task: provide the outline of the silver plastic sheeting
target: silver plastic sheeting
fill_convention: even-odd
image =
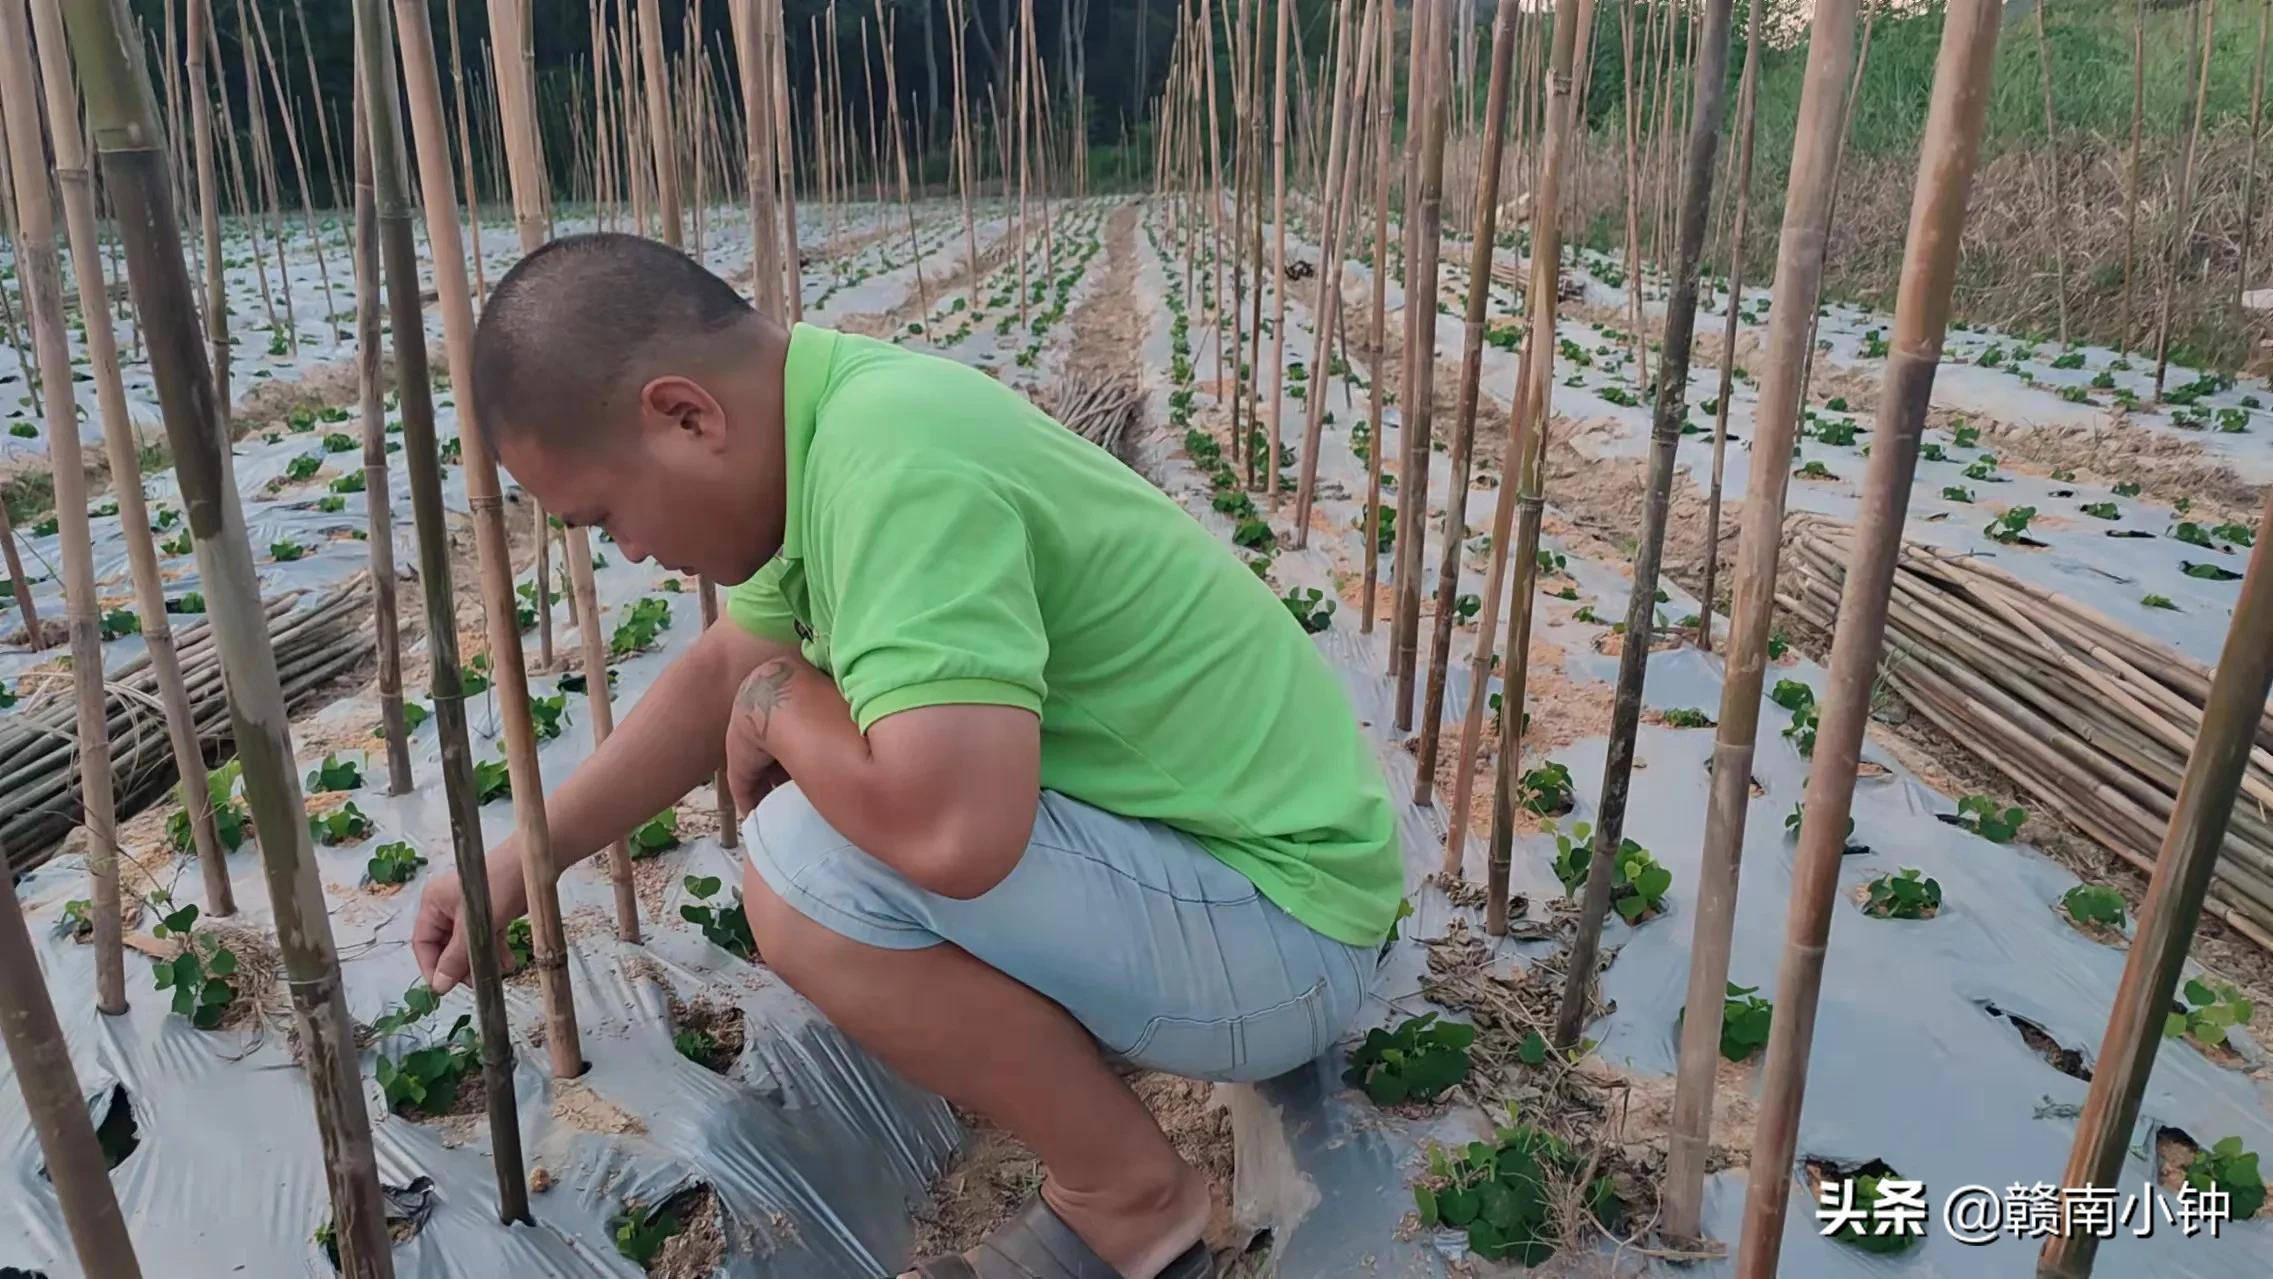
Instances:
[[[2059,1182],[2086,1084],[2055,1069],[2024,1042],[2007,1015],[2023,1017],[2089,1060],[2104,1029],[2124,955],[2076,932],[2053,908],[2076,876],[2029,847],[1996,845],[1938,819],[1954,807],[1868,744],[1864,755],[1888,769],[1857,787],[1855,840],[1872,851],[1846,858],[1810,1066],[1799,1156],[1844,1166],[1878,1158],[1925,1185],[1933,1214],[1925,1243],[1899,1258],[1875,1258],[1821,1237],[1805,1173],[1796,1173],[1782,1256],[1787,1275],[2007,1276],[2031,1270],[2037,1242],[2009,1236],[1987,1247],[1958,1244],[1940,1226],[1941,1199],[1959,1186]],[[1486,1116],[1457,1108],[1421,1121],[1386,1114],[1340,1082],[1339,1055],[1253,1089],[1228,1089],[1240,1160],[1235,1212],[1272,1233],[1277,1274],[1446,1275],[1463,1248],[1406,1222],[1426,1143],[1488,1137]],[[1691,932],[1683,905],[1697,883],[1712,731],[1643,726],[1626,829],[1675,874],[1669,912],[1636,928],[1613,917],[1603,943],[1618,952],[1601,985],[1616,1011],[1588,1028],[1602,1060],[1645,1078],[1674,1070]],[[1782,819],[1803,793],[1808,763],[1777,732],[1788,713],[1767,703],[1754,774],[1766,792],[1750,806],[1731,978],[1773,1000],[1794,849]],[[2265,1086],[2172,1041],[2158,1058],[2122,1180],[2133,1194],[2155,1175],[2147,1156],[2155,1129],[2175,1126],[2203,1145],[2234,1134],[2250,1149],[2273,1154]],[[1366,414],[1365,390],[1351,404],[1335,381],[1319,460],[1320,510],[1308,551],[1282,550],[1272,570],[1280,586],[1335,588],[1334,574],[1360,564],[1365,475],[1345,431]],[[1431,810],[1400,805],[1414,916],[1352,1033],[1420,1013],[1421,945],[1460,914],[1433,885],[1450,797]],[[2255,1277],[2273,1271],[2273,1227],[2253,1221],[2190,1239],[2161,1219],[2151,1239],[2125,1233],[2101,1246],[2099,1274]],[[1412,796],[1414,762],[1389,729],[1394,687],[1385,677],[1388,618],[1365,637],[1345,605],[1319,641],[1374,736],[1398,800]],[[1579,605],[1622,618],[1631,579],[1571,554],[1579,602],[1540,601],[1533,640],[1560,649],[1570,679],[1613,681],[1617,662],[1591,647],[1599,628],[1570,619]],[[1719,708],[1720,660],[1685,647],[1652,654],[1644,691],[1647,708]],[[1912,865],[1941,880],[1946,904],[1932,921],[1866,918],[1851,900],[1864,881]],[[1227,534],[1229,522],[1207,510],[1207,482],[1174,452],[1181,443],[1160,421],[1144,455],[1201,520]],[[1511,889],[1540,903],[1560,896],[1549,836],[1518,838]],[[1578,806],[1563,822],[1592,820],[1606,740],[1594,736],[1550,753],[1571,769]],[[1705,1229],[1731,1246],[1741,1231],[1745,1172],[1740,1166],[1709,1179]],[[1147,366],[1168,364],[1167,275],[1148,251],[1138,304],[1157,316]],[[1288,360],[1310,359],[1309,287],[1290,290]],[[1457,628],[1447,706],[1463,707],[1473,627]],[[1730,1274],[1729,1259],[1683,1267],[1626,1256],[1619,1272]],[[1191,343],[1199,386],[1214,378],[1213,348],[1195,308]],[[1469,490],[1468,528],[1487,530],[1496,489]],[[1482,593],[1483,556],[1464,556],[1460,590]],[[1796,660],[1772,673],[1822,687],[1822,670]],[[1432,453],[1432,500],[1441,503],[1450,476],[1443,453]],[[1696,602],[1668,582],[1664,617],[1697,611]],[[1508,942],[1498,952],[1515,966],[1545,947]],[[1397,457],[1395,407],[1374,445]],[[1458,325],[1440,324],[1440,352],[1457,361]],[[1433,592],[1441,543],[1430,539],[1423,588]],[[2265,1056],[2239,1031],[2230,1040],[2254,1064]],[[2074,547],[2074,562],[2100,549],[2096,529]],[[2222,636],[2223,621],[2194,617],[2196,633]],[[1510,384],[1486,363],[1486,394]],[[1463,1273],[1498,1271],[1467,1256]],[[1698,465],[1704,450],[1691,441],[1684,459]],[[2065,563],[2060,541],[2042,559]],[[1301,445],[1290,411],[1288,445]]]

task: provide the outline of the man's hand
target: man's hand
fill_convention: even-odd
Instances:
[[[790,679],[801,670],[814,670],[800,659],[777,656],[764,661],[747,676],[736,693],[725,739],[726,775],[737,812],[748,815],[768,792],[789,779],[787,774],[769,746],[774,713],[783,704]]]
[[[430,877],[422,893],[410,942],[421,973],[434,993],[443,994],[467,979],[470,973],[460,877],[452,871]],[[511,838],[490,853],[487,859],[491,915],[490,926],[502,969],[510,969],[512,960],[502,937],[507,924],[526,912],[527,896],[518,844]]]

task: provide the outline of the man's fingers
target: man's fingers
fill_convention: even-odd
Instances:
[[[422,894],[411,937],[411,946],[422,977],[432,986],[436,978],[438,965],[456,930],[457,902],[442,891],[443,885],[438,881],[430,884]]]
[[[440,954],[430,981],[430,988],[438,995],[445,994],[466,979],[470,971],[465,933],[461,928],[451,936],[447,946]]]

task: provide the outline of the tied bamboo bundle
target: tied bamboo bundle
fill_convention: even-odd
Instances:
[[[1889,607],[1886,682],[1922,717],[1969,747],[2020,788],[2138,870],[2151,872],[2208,696],[2212,671],[2068,597],[2024,583],[1990,563],[1905,542]],[[2207,900],[2207,911],[2262,948],[2273,951],[2273,746],[2273,713],[2261,718]],[[1785,538],[1791,570],[1778,594],[1778,605],[1820,630],[1831,628],[1853,536],[1849,525],[1804,514],[1787,522]]]
[[[0,841],[21,871],[42,863],[74,823],[78,804],[70,676],[60,671],[52,680],[29,674],[19,683],[27,702],[0,721]],[[267,621],[289,712],[318,701],[341,675],[360,665],[372,652],[368,577],[361,575],[323,592],[293,592],[267,601]],[[175,778],[155,675],[145,654],[106,673],[108,736],[117,774],[118,809],[122,818],[156,798]],[[208,626],[201,624],[177,632],[183,679],[201,747],[208,750],[230,738],[230,726],[217,655]]]
[[[1129,433],[1139,418],[1144,395],[1135,383],[1124,378],[1105,374],[1073,373],[1062,379],[1037,396],[1037,404],[1065,427],[1127,463],[1132,442]]]

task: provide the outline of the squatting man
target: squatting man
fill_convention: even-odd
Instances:
[[[491,292],[474,343],[476,423],[513,475],[550,513],[609,533],[626,556],[733,585],[725,614],[662,673],[601,748],[546,799],[555,874],[614,842],[724,766],[746,833],[745,908],[765,963],[849,1036],[903,1076],[1002,1126],[1044,1161],[1049,1176],[1026,1209],[969,1253],[918,1262],[924,1279],[1184,1279],[1209,1274],[1207,1181],[1180,1158],[1115,1065],[1211,1080],[1265,1079],[1320,1056],[1354,1017],[1401,896],[1402,876],[1388,791],[1336,677],[1268,588],[1169,497],[981,371],[848,333],[778,322],[680,251],[627,235],[565,237],[523,258]],[[413,949],[438,992],[468,976],[458,878],[436,875],[421,898]],[[510,838],[487,855],[494,931],[526,911],[521,848]]]

